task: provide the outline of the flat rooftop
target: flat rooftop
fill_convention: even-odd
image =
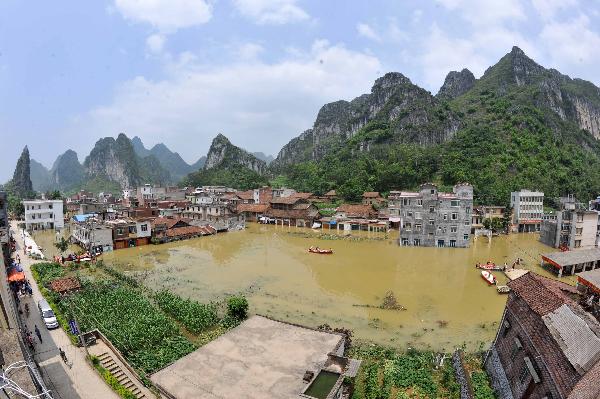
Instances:
[[[310,329],[276,321],[260,316],[253,316],[232,330],[151,376],[152,382],[176,399],[232,398],[241,399],[255,399],[259,398],[286,399],[298,397],[307,384],[303,380],[304,373],[308,370],[315,372],[326,362],[328,353],[335,352],[344,339],[341,335]]]
[[[592,248],[594,249],[580,250],[569,251],[561,252],[557,252],[542,254],[543,260],[549,260],[557,266],[563,267],[566,266],[596,261],[600,260],[600,248]]]

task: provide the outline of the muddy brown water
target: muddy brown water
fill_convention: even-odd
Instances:
[[[154,289],[165,287],[181,295],[204,301],[220,301],[232,294],[243,292],[248,298],[253,312],[291,322],[315,327],[323,323],[353,329],[355,337],[387,345],[448,350],[464,344],[473,349],[489,344],[494,337],[507,298],[485,283],[474,266],[476,262],[512,263],[518,257],[525,259],[522,267],[549,276],[553,276],[539,266],[540,254],[554,250],[538,242],[538,234],[515,234],[493,238],[491,243],[481,237],[467,249],[451,248],[398,247],[394,233],[383,240],[319,240],[310,230],[250,224],[246,230],[155,246],[151,245],[114,251],[103,255],[104,261],[122,270],[141,272],[145,284]],[[387,291],[393,291],[396,301],[407,310],[388,310],[379,308]],[[334,249],[334,255],[309,254],[307,248],[312,245]],[[507,278],[500,272],[494,272],[501,285]]]

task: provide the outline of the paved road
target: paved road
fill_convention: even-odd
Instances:
[[[35,359],[40,365],[45,380],[55,399],[99,399],[119,399],[118,395],[108,387],[104,381],[86,360],[85,349],[74,346],[65,332],[60,328],[52,330],[47,330],[41,318],[36,304],[42,297],[37,285],[32,276],[30,268],[31,264],[37,262],[24,255],[23,250],[24,245],[20,230],[17,229],[16,222],[11,222],[11,228],[17,244],[17,248],[26,277],[32,285],[33,293],[31,298],[26,296],[21,298],[21,308],[24,309],[24,304],[29,302],[30,312],[29,317],[22,316],[36,340],[35,351]],[[58,347],[63,349],[70,365],[66,366],[60,357]],[[40,331],[42,342],[40,342],[34,331],[36,325]]]

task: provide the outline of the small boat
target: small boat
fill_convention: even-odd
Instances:
[[[326,254],[333,254],[333,250],[331,249],[321,249],[317,247],[311,247],[308,249],[309,253]]]
[[[499,271],[503,271],[504,269],[504,267],[496,265],[497,264],[491,263],[487,263],[485,264],[476,264],[476,268],[484,270]]]
[[[497,292],[500,294],[508,294],[510,292],[510,288],[508,286],[504,285],[500,286],[497,286]]]
[[[485,270],[482,270],[481,273],[482,278],[490,285],[492,285],[496,284],[496,279],[494,275],[489,271]]]

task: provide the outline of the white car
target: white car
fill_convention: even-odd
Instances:
[[[40,315],[43,320],[45,325],[49,329],[57,328],[59,325],[55,315],[53,311],[49,305],[46,300],[43,299],[38,302],[38,307]]]

